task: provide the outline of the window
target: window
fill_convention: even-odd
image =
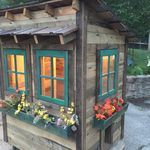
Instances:
[[[99,97],[100,99],[104,99],[116,93],[117,89],[117,80],[118,72],[117,74],[118,70],[118,53],[117,49],[113,49],[111,50],[101,50],[97,53],[99,53],[100,63],[99,69],[100,75],[99,73],[100,80],[100,84]]]
[[[17,90],[21,91],[25,91],[26,89],[26,64],[25,66],[26,62],[26,54],[25,50],[8,49],[6,49],[4,50],[5,60],[5,73],[6,79],[5,77],[6,81],[6,88],[8,91],[12,91],[13,92]]]
[[[38,89],[38,99],[39,97],[42,101],[43,100],[55,103],[61,105],[67,106],[68,104],[68,52],[64,51],[37,50],[37,65],[38,71],[37,69]]]

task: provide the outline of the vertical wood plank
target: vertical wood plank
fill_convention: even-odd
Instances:
[[[76,49],[77,47],[76,54],[76,93],[76,101],[77,115],[78,115],[80,119],[80,123],[77,134],[76,139],[76,149],[79,150],[86,150],[86,72],[87,54],[87,10],[86,1],[80,1],[79,3],[80,7],[80,11],[78,12],[77,13],[76,20],[77,18],[77,26],[79,26],[79,31],[78,29],[77,34]]]
[[[27,91],[29,94],[29,98],[31,101],[32,103],[33,99],[33,95],[32,80],[32,73],[31,69],[32,71],[31,62],[31,47],[29,44],[26,49],[27,57],[27,82],[28,82],[27,86],[28,84]]]
[[[124,122],[125,116],[124,114],[121,118],[121,139],[125,138],[124,137]]]
[[[3,137],[5,142],[8,142],[7,129],[7,127],[6,114],[2,113],[3,128]],[[4,75],[2,71],[0,73],[1,78],[0,76],[1,87],[0,85],[1,89],[1,99],[3,99],[4,101],[5,97],[4,90],[5,89],[4,84]],[[3,60],[4,56],[3,55],[3,48],[1,40],[0,41],[0,70],[3,70],[3,65],[4,67]]]
[[[126,97],[126,87],[127,73],[127,62],[128,48],[128,42],[126,38],[126,42],[124,43],[126,43],[124,47],[125,47],[124,52],[124,65],[123,78],[123,87],[122,96],[124,100]]]
[[[105,130],[101,130],[100,133],[100,150],[104,150],[104,146],[105,138]]]

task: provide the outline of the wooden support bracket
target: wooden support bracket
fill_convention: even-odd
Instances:
[[[26,18],[32,19],[31,11],[26,8],[24,8],[23,11],[23,16],[28,17]]]
[[[73,34],[65,35],[67,36],[59,35],[61,45],[62,44],[63,45],[68,43],[76,39],[76,33],[71,33]]]
[[[18,43],[18,39],[16,35],[12,36],[14,37],[15,43],[19,44]]]
[[[4,18],[12,21],[14,20],[14,15],[10,12],[6,11],[5,14]]]
[[[39,43],[37,35],[34,35],[34,39],[36,45],[37,44]]]
[[[79,0],[72,0],[72,9],[76,9],[74,10],[79,11],[80,10],[79,7]]]
[[[45,6],[45,13],[46,13],[53,17],[55,15],[55,11],[54,8],[53,8],[47,4]]]

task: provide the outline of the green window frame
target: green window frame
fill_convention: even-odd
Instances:
[[[26,50],[18,49],[4,49],[4,65],[5,79],[4,77],[6,85],[6,90],[10,92],[16,92],[16,89],[17,91],[18,89],[20,93],[25,92],[27,95],[27,79],[26,64]],[[23,69],[24,71],[22,72],[18,71],[17,68],[18,67],[17,64],[17,56],[23,56],[24,60],[24,69]],[[24,87],[25,85],[25,90],[20,90],[18,88],[18,76],[20,75],[24,75],[25,84]],[[9,70],[7,58],[8,55],[14,55],[14,70]],[[10,83],[9,78],[9,74],[14,74],[15,76],[15,88],[11,87],[9,81]]]
[[[36,54],[37,74],[37,89],[37,95],[38,99],[53,103],[64,106],[68,106],[68,75],[68,52],[66,51],[50,50],[36,50]],[[41,75],[41,69],[40,58],[43,57],[50,57],[50,60],[53,60],[52,58],[63,58],[64,60],[64,78],[58,77],[54,77],[52,68],[53,62],[54,61],[52,61],[50,65],[51,75]],[[54,98],[53,94],[50,96],[43,96],[42,93],[42,86],[41,79],[43,78],[50,79],[53,84],[54,80],[56,81],[62,81],[64,86],[64,94],[63,92],[64,99],[62,100],[63,99]],[[54,86],[52,83],[51,86],[50,92],[53,93],[54,87]]]
[[[116,49],[107,49],[103,50],[99,50],[98,53],[99,58],[100,62],[98,70],[99,70],[99,86],[98,84],[99,91],[98,98],[101,99],[105,99],[117,93],[117,88],[118,72],[118,50]],[[107,58],[107,62],[106,63],[107,69],[105,71],[107,70],[107,73],[104,73],[103,70],[104,63],[103,60],[105,58]],[[114,70],[112,72],[111,67],[111,61],[112,57],[114,60],[113,66]],[[103,86],[103,82],[105,82],[106,82],[106,87],[105,91],[107,91],[103,93],[104,88]],[[106,80],[104,81],[104,77]],[[112,86],[111,88],[109,87]]]

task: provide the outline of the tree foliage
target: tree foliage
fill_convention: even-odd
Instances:
[[[147,34],[150,29],[150,0],[106,0],[106,1],[118,15],[119,15],[123,22],[127,24],[133,31],[137,33],[138,36],[143,37]]]

